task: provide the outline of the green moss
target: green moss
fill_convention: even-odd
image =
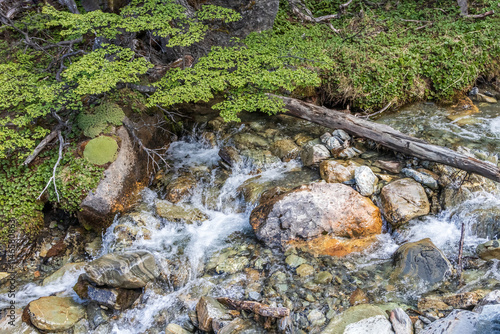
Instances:
[[[85,147],[83,154],[85,158],[90,162],[96,165],[103,165],[107,163],[111,162],[115,160],[117,156],[118,146],[117,142],[113,138],[106,136],[100,136],[96,138],[89,141]]]
[[[79,128],[83,130],[85,136],[93,138],[106,131],[107,128],[111,125],[121,125],[125,114],[119,106],[113,103],[104,102],[89,112],[83,112],[78,115],[77,122]]]

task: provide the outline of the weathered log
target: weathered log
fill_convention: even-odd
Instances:
[[[450,149],[444,147],[431,144],[425,141],[402,133],[386,125],[376,123],[361,119],[349,114],[304,102],[296,99],[274,95],[269,95],[280,99],[285,102],[286,114],[316,123],[331,128],[338,129],[342,129],[354,136],[366,138],[374,141],[383,146],[393,150],[399,152],[422,159],[448,165],[471,173],[475,173],[500,183],[500,169],[492,163],[485,162],[459,153]]]
[[[290,309],[283,307],[271,307],[271,306],[253,301],[243,301],[235,300],[228,298],[217,298],[217,301],[231,308],[239,311],[243,310],[250,311],[254,313],[264,317],[281,318],[286,317],[290,315]]]

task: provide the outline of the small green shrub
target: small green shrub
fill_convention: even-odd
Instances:
[[[125,115],[121,108],[117,105],[113,103],[103,102],[98,106],[94,108],[93,112],[83,112],[78,115],[77,119],[77,123],[80,129],[82,129],[85,135],[85,136],[93,138],[104,132],[111,125],[121,125],[123,119]]]
[[[113,138],[106,136],[100,136],[96,138],[89,141],[85,147],[83,154],[85,158],[90,162],[96,165],[103,165],[107,163],[111,162],[115,160],[117,156],[118,146],[117,142]]]

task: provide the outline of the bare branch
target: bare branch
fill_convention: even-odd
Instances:
[[[56,180],[56,171],[59,164],[62,158],[64,143],[64,137],[63,139],[60,129],[57,133],[59,142],[59,154],[58,159],[56,163],[53,168],[53,173],[51,177],[42,191],[36,200],[40,200],[41,196],[43,195],[50,185],[52,183],[53,183],[57,198],[57,202],[61,201],[60,200],[59,194],[57,189]]]
[[[484,18],[488,16],[494,15],[496,13],[492,10],[487,12],[486,12],[482,14],[472,15],[465,15],[464,17],[468,18],[472,18],[477,19]]]
[[[59,132],[58,130],[54,130],[41,141],[34,150],[33,153],[28,156],[23,163],[23,165],[27,165],[31,163],[45,147],[47,145],[57,136]]]
[[[366,115],[358,116],[361,118],[369,119],[371,117],[382,113],[388,109],[391,106],[392,102],[391,100],[385,107],[378,111],[374,113]]]

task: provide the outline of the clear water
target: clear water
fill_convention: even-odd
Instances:
[[[256,167],[249,160],[237,166],[221,181],[221,169],[218,156],[219,146],[213,147],[195,135],[171,144],[167,158],[170,164],[170,171],[175,174],[188,172],[196,173],[199,182],[189,204],[201,210],[209,219],[197,224],[189,224],[170,222],[155,216],[155,204],[162,196],[161,192],[145,189],[135,213],[118,217],[104,235],[100,256],[116,251],[145,249],[153,253],[161,266],[168,260],[184,264],[188,275],[182,287],[175,289],[173,285],[165,286],[158,285],[146,290],[139,306],[121,313],[117,319],[112,321],[106,331],[114,333],[143,333],[162,324],[174,321],[180,323],[186,319],[187,312],[193,309],[199,297],[207,294],[240,298],[245,297],[245,286],[248,282],[243,274],[210,276],[206,274],[207,261],[214,255],[229,247],[242,248],[249,244],[259,245],[252,235],[248,217],[256,204],[245,203],[239,187],[258,173],[260,177],[257,182],[265,182],[282,179],[290,172],[301,168],[300,162],[296,161]],[[349,256],[345,261],[356,264],[343,270],[354,274],[358,271],[382,271],[381,267],[386,266],[402,240],[414,242],[428,237],[452,260],[456,258],[462,222],[466,223],[465,253],[473,256],[475,247],[486,240],[475,235],[473,228],[476,216],[468,214],[476,208],[500,207],[500,194],[493,192],[476,193],[472,198],[458,206],[442,212],[436,216],[431,215],[412,220],[396,240],[389,234],[381,234],[377,243],[366,253]],[[485,106],[481,113],[471,116],[477,119],[477,123],[461,126],[447,119],[447,111],[434,105],[418,104],[377,120],[403,132],[423,138],[435,143],[452,147],[465,146],[496,154],[500,143],[500,107]],[[23,306],[40,297],[54,294],[72,296],[78,300],[72,289],[81,271],[66,274],[63,278],[43,287],[32,283],[22,287],[16,297],[19,306]],[[126,242],[118,237],[117,229],[127,227],[136,228],[139,220],[143,232],[134,241]],[[489,278],[500,280],[498,262],[476,279],[469,281],[464,290]],[[292,280],[292,273],[285,267],[282,254],[277,256],[271,266],[271,272],[283,271]],[[9,300],[5,294],[0,294],[0,308],[6,306]],[[377,291],[377,281],[366,282],[368,290]],[[211,204],[206,199],[214,194],[216,198]],[[391,296],[385,298],[390,301]]]

